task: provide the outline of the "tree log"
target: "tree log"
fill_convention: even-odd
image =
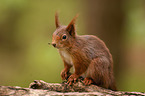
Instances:
[[[114,91],[102,88],[95,85],[86,86],[80,81],[79,81],[71,86],[70,86],[64,82],[65,83],[59,84],[61,83],[47,83],[41,80],[36,80],[30,84],[29,87],[30,88],[24,88],[16,86],[15,87],[11,86],[0,86],[0,96],[10,95],[13,96],[23,96],[21,95],[30,96],[44,96],[49,95],[47,96],[54,95],[70,95],[68,96],[74,95],[72,96],[77,95],[85,95],[89,96],[92,95],[90,96],[99,95],[145,95],[145,93],[139,92],[128,92],[118,91]]]

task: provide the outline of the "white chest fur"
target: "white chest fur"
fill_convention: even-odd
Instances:
[[[73,65],[73,61],[71,56],[66,50],[62,49],[63,50],[59,50],[60,53],[63,58],[64,58],[65,62],[66,62],[71,65]]]

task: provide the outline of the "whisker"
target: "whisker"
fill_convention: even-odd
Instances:
[[[48,43],[48,45],[51,45],[51,43]]]

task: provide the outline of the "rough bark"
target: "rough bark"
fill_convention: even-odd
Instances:
[[[71,96],[78,95],[85,95],[89,96],[92,95],[90,96],[99,95],[145,95],[145,93],[137,92],[128,92],[118,91],[114,91],[102,88],[95,85],[86,86],[80,81],[76,83],[71,86],[69,86],[65,83],[60,84],[58,83],[47,83],[41,80],[35,80],[35,81],[31,83],[29,87],[31,88],[27,88],[8,86],[0,86],[0,96],[6,95],[15,96],[23,96],[21,95],[30,96],[42,96],[59,95],[67,95]]]

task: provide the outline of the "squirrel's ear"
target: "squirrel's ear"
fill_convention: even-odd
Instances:
[[[56,12],[55,15],[55,20],[56,28],[60,27],[60,24],[58,18],[58,12]]]
[[[69,33],[70,35],[74,37],[75,35],[75,23],[78,16],[78,13],[72,20],[69,24],[66,29]]]

